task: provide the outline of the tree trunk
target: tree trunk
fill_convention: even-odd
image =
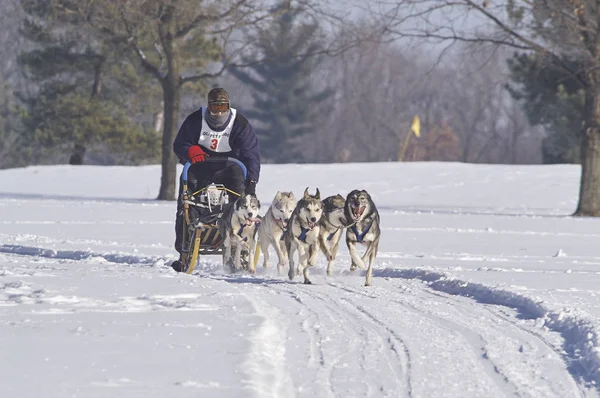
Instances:
[[[94,73],[94,80],[91,95],[92,99],[96,98],[100,98],[102,95],[103,82],[102,79],[103,67],[105,62],[105,58],[101,58],[95,66]]]
[[[598,127],[592,128],[586,128],[582,143],[582,161],[581,170],[580,193],[578,206],[574,215],[579,216],[600,216],[600,132]]]
[[[161,110],[154,114],[153,124],[155,132],[159,133],[163,131],[164,119],[164,103],[161,103]]]
[[[175,200],[176,196],[176,170],[177,160],[172,147],[178,126],[178,115],[180,107],[181,88],[177,49],[174,41],[172,32],[176,29],[173,17],[173,6],[167,6],[161,18],[159,26],[159,33],[165,54],[168,72],[161,82],[163,91],[164,111],[164,119],[162,143],[161,184],[157,200]]]
[[[177,132],[178,116],[180,101],[180,88],[177,84],[175,87],[169,87],[168,82],[163,89],[164,107],[164,124],[162,142],[162,158],[161,167],[162,165],[161,184],[157,200],[175,200],[176,182],[176,170],[177,160],[173,150],[173,142]]]
[[[580,193],[578,206],[574,215],[579,216],[600,216],[600,86],[600,79],[591,78],[586,88],[585,98],[586,102],[586,120],[582,143],[581,154],[582,158],[580,188]],[[600,78],[600,74],[594,71],[598,76],[593,76]]]
[[[83,165],[83,160],[85,155],[86,149],[84,145],[77,143],[74,146],[73,151],[70,157],[69,162],[70,165]]]
[[[100,98],[102,94],[103,80],[102,82],[103,72],[103,67],[105,62],[105,58],[101,58],[96,64],[94,68],[94,81],[92,86],[92,90],[90,94],[90,99]],[[85,155],[87,148],[82,142],[74,143],[74,148],[69,160],[69,164],[74,165],[83,165]]]

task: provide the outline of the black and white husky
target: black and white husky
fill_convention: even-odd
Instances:
[[[254,262],[254,255],[256,247],[256,235],[258,224],[260,224],[260,218],[259,214],[260,206],[260,202],[255,195],[243,195],[236,200],[234,204],[225,211],[221,219],[220,226],[220,233],[224,240],[223,244],[224,248],[223,260],[225,269],[239,271],[242,269],[242,251],[248,252],[248,272],[254,273],[256,269],[256,265]]]
[[[263,267],[268,269],[269,254],[268,250],[269,246],[273,246],[276,252],[278,259],[278,271],[280,274],[288,260],[287,251],[283,238],[285,232],[292,214],[296,206],[297,202],[293,192],[280,192],[278,191],[261,222],[258,233],[259,240],[263,256]]]
[[[346,241],[352,262],[350,270],[353,271],[357,268],[365,269],[365,262],[369,261],[366,277],[365,286],[371,286],[372,270],[372,266],[377,254],[381,231],[380,230],[380,217],[375,205],[367,191],[363,190],[353,190],[347,196],[345,206],[345,215],[348,222],[351,223],[346,232]],[[362,244],[368,246],[363,256],[359,256],[356,246],[358,244]]]
[[[320,248],[327,259],[328,263],[327,270],[327,275],[331,276],[333,273],[333,263],[337,254],[340,240],[344,229],[347,223],[346,217],[344,213],[345,203],[345,199],[341,194],[327,197],[323,201],[324,208],[322,217],[319,223],[320,228],[319,237]]]
[[[289,269],[288,276],[291,281],[297,273],[303,272],[305,285],[312,283],[309,279],[309,266],[315,265],[319,248],[319,222],[323,213],[323,204],[320,198],[320,193],[317,187],[315,195],[309,195],[307,187],[302,199],[298,201],[291,218],[284,236],[286,249],[288,253],[289,265]],[[294,269],[294,254],[297,249],[299,256],[298,270]]]

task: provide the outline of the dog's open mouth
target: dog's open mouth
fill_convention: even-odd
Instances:
[[[361,206],[359,207],[354,207],[353,210],[353,215],[355,219],[359,219],[361,217],[365,210],[365,206]]]
[[[251,225],[255,223],[260,223],[260,219],[256,218],[247,218],[246,221],[246,225]]]
[[[312,230],[316,225],[316,223],[312,222],[309,221],[308,224],[308,228]]]

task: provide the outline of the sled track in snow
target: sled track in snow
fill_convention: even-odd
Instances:
[[[153,257],[114,253],[98,253],[87,250],[65,250],[47,249],[38,247],[18,245],[8,244],[0,245],[0,253],[14,254],[17,255],[58,259],[79,261],[94,258],[100,258],[110,262],[133,265],[135,264],[146,265],[153,265],[162,258],[158,256]]]
[[[470,299],[443,294],[427,288],[394,279],[380,282],[381,288],[372,291],[331,282],[327,285],[371,300],[388,301],[387,312],[395,314],[399,308],[409,311],[418,319],[426,319],[432,322],[432,327],[443,329],[450,335],[460,335],[471,347],[472,352],[480,358],[479,365],[502,391],[510,391],[517,396],[528,396],[527,387],[520,378],[519,371],[514,370],[514,364],[507,363],[498,352],[498,344],[504,344],[498,336],[506,336],[512,345],[516,342],[522,342],[521,350],[527,350],[527,354],[534,353],[536,355],[519,355],[524,357],[522,364],[516,367],[524,373],[538,361],[538,357],[547,358],[548,365],[544,369],[554,372],[558,369],[562,376],[558,382],[548,380],[548,391],[553,391],[554,396],[564,396],[566,390],[569,396],[585,396],[585,391],[572,374],[567,372],[565,353],[560,351],[540,334],[519,325],[518,320],[510,315],[501,313],[505,307],[491,308],[487,305],[482,305]],[[394,299],[387,299],[387,288],[408,291],[406,298]],[[492,329],[476,321],[481,313],[489,313],[494,320]],[[448,303],[452,312],[447,309],[436,311],[435,307],[439,305],[440,300]],[[423,300],[423,296],[430,296],[433,300]],[[352,303],[360,309],[364,310],[359,303]]]
[[[437,326],[445,330],[449,333],[454,333],[458,332],[463,335],[468,337],[466,340],[471,344],[474,355],[479,356],[484,360],[480,362],[481,367],[486,369],[486,372],[502,390],[506,390],[506,386],[510,385],[510,389],[515,395],[517,392],[517,387],[513,385],[507,377],[500,372],[498,368],[487,355],[485,347],[485,341],[481,335],[453,321],[425,311],[419,308],[409,301],[404,301],[396,299],[390,299],[388,303],[393,304],[393,308],[387,307],[388,311],[396,310],[396,308],[401,308],[412,313],[417,317],[427,319]],[[374,300],[381,298],[373,293],[369,293],[357,288],[339,285],[335,283],[327,283],[332,287],[341,289],[347,292]],[[434,294],[427,291],[429,289],[422,289],[425,294]],[[406,292],[406,288],[399,289]],[[364,309],[359,307],[361,311],[365,311]],[[373,315],[368,315],[373,319]]]
[[[501,289],[493,288],[482,284],[463,281],[443,273],[419,269],[381,269],[374,272],[374,276],[385,277],[393,279],[415,279],[425,282],[430,289],[451,295],[468,297],[480,304],[501,306],[516,309],[518,317],[522,319],[537,320],[550,330],[561,335],[564,340],[563,348],[566,354],[562,356],[572,374],[576,379],[580,379],[588,387],[597,388],[600,384],[600,331],[588,320],[575,317],[563,312],[558,312],[546,309],[542,304],[529,297]]]
[[[378,391],[386,395],[412,397],[410,369],[410,356],[401,339],[390,329],[366,311],[347,304],[341,305],[329,296],[301,284],[274,284],[268,287],[293,300],[299,308],[297,313],[302,319],[299,329],[307,336],[308,361],[307,366],[315,369],[315,378],[317,385],[327,386],[327,396],[350,396],[354,394],[361,396],[371,396]],[[345,375],[346,370],[350,374],[355,374],[356,370],[348,371],[357,366],[364,378],[360,380],[346,380]],[[342,352],[335,343],[341,340],[348,344]],[[376,370],[376,374],[370,373]]]
[[[375,288],[368,289],[327,282],[328,287],[366,298],[372,298],[379,285],[388,285],[400,290],[407,289],[407,284],[398,281],[418,280],[424,283],[422,293],[447,300],[460,297],[468,298],[496,318],[513,326],[513,334],[520,333],[530,335],[529,344],[537,350],[543,350],[560,359],[566,364],[571,376],[579,387],[578,396],[584,395],[583,386],[591,389],[600,384],[600,348],[598,331],[589,321],[561,313],[547,310],[543,305],[528,297],[476,283],[469,283],[455,279],[443,273],[420,269],[375,269],[374,275]],[[333,369],[322,346],[327,343],[327,336],[322,335],[319,326],[328,317],[314,308],[324,308],[329,317],[344,319],[351,323],[361,317],[371,326],[371,332],[363,328],[360,334],[363,345],[373,347],[380,352],[389,351],[395,356],[386,358],[388,364],[396,363],[401,370],[393,376],[395,388],[403,391],[404,396],[413,396],[413,381],[410,376],[412,364],[410,347],[405,343],[400,329],[394,328],[382,321],[382,317],[373,314],[372,308],[367,308],[349,297],[334,303],[329,295],[314,288],[321,285],[305,286],[293,283],[268,284],[268,286],[290,297],[299,304],[304,304],[302,309],[310,314],[301,328],[311,336],[311,361],[326,369],[323,383],[331,382]],[[96,253],[84,250],[58,250],[27,246],[0,244],[0,253],[16,255],[80,261],[98,258],[119,264],[147,266],[162,266],[168,259],[157,256],[142,256],[114,253]],[[489,361],[487,373],[497,373],[496,383],[510,383],[510,377],[503,374],[482,346],[486,340],[479,334],[465,331],[465,327],[449,319],[428,312],[417,306],[392,299],[393,304],[404,311],[412,311],[440,325],[446,325],[447,330],[462,330],[473,344],[473,350],[480,353],[483,358]],[[524,327],[517,319],[534,320],[563,337],[562,350],[550,342],[535,328]],[[219,266],[208,261],[200,271],[202,276],[210,276]],[[516,310],[516,315],[499,310],[496,306]],[[362,357],[363,364],[369,361],[367,350],[363,348]],[[366,337],[373,334],[379,337],[377,345]],[[249,277],[254,283],[262,283],[260,277]],[[461,308],[463,302],[456,302],[456,307]],[[340,327],[338,323],[330,327]]]

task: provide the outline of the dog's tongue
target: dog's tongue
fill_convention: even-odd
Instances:
[[[313,229],[315,227],[315,223],[311,222],[308,222],[308,225],[310,229]]]
[[[360,217],[363,213],[365,209],[365,207],[358,207],[354,208],[354,216],[356,217]]]

